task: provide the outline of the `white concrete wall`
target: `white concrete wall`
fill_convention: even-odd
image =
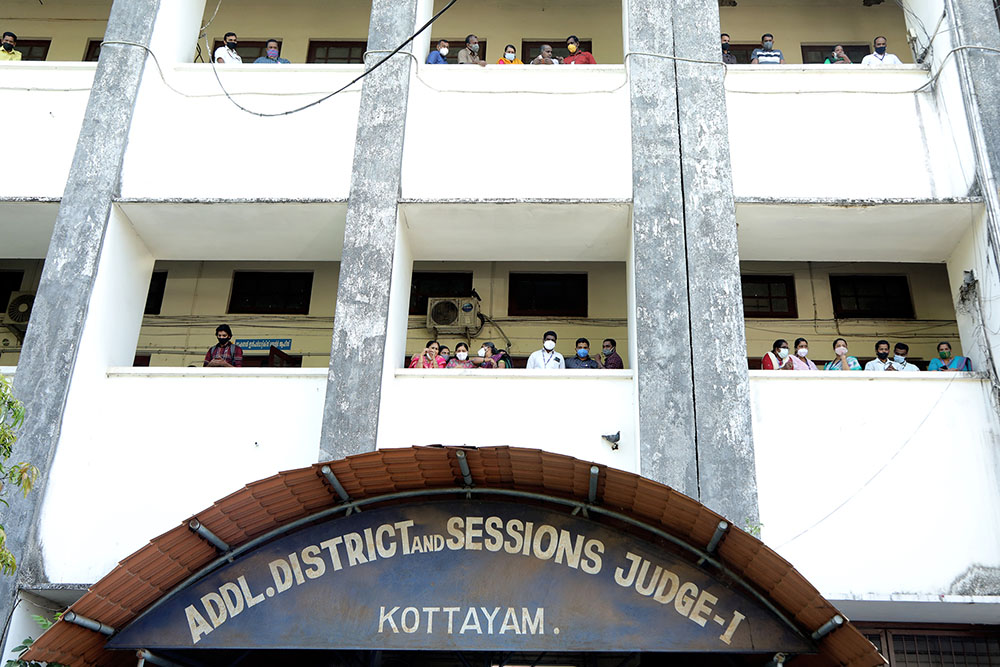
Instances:
[[[0,96],[3,108],[3,152],[10,165],[4,167],[0,185],[0,198],[52,198],[61,196],[67,179],[97,63],[4,62],[0,66]]]
[[[929,73],[917,66],[878,68],[860,66],[787,65],[780,67],[729,67],[726,81],[734,188],[737,198],[818,199],[921,199],[960,197],[969,194],[970,174],[963,170],[950,119],[942,118],[933,92],[910,93],[929,81]],[[962,114],[961,98],[949,112]]]
[[[633,371],[583,370],[551,371],[458,369],[439,371],[401,369],[383,390],[378,448],[433,444],[487,446],[514,446],[544,449],[634,472],[639,470],[638,451],[634,426]],[[621,430],[619,449],[615,451],[601,436]]]
[[[871,596],[884,599],[893,594],[948,594],[954,581],[975,564],[995,568],[1000,562],[1000,432],[987,381],[965,373],[789,373],[752,371],[751,386],[762,537],[827,597],[850,599]]]
[[[630,198],[632,194],[629,91],[623,66],[555,67],[505,66],[472,67],[439,65],[418,67],[416,78],[411,83],[403,167],[403,197],[409,199],[485,199],[526,198],[572,199]]]
[[[327,373],[325,369],[248,369],[235,372],[225,369],[113,369],[94,390],[105,411],[67,422],[50,478],[40,534],[48,577],[55,582],[94,582],[108,572],[121,559],[220,498],[252,482],[284,470],[306,466],[317,460]]]
[[[151,62],[146,68],[124,164],[122,196],[126,198],[200,200],[235,199],[346,199],[349,191],[360,96],[360,84],[306,111],[276,118],[263,118],[239,110],[223,93],[209,64],[168,67],[165,72],[169,84],[183,95],[164,86]],[[345,65],[268,66],[247,64],[218,68],[222,84],[241,106],[262,113],[278,113],[308,104],[352,81],[362,70],[361,66]]]

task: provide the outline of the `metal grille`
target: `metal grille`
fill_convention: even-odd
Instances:
[[[1000,666],[1000,638],[939,635],[905,634],[892,633],[893,658],[892,663],[895,667],[914,666]]]

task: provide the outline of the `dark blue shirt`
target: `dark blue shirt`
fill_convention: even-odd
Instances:
[[[265,56],[257,58],[254,62],[254,64],[290,64],[290,62],[286,59],[279,57],[275,60]]]
[[[447,60],[441,54],[438,50],[433,50],[429,55],[426,60],[426,64],[447,64]]]
[[[586,359],[581,359],[575,355],[571,358],[566,356],[565,363],[566,369],[599,369],[600,367],[597,361],[589,357]]]

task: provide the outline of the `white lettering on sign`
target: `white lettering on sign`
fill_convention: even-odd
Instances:
[[[395,605],[397,606],[380,606],[378,616],[378,632],[383,634],[416,633],[425,625],[425,632],[430,635],[433,631],[435,614],[443,612],[448,615],[447,624],[444,631],[447,634],[466,634],[489,635],[518,634],[545,635],[545,620],[543,607],[534,608],[496,607],[420,607]],[[455,622],[456,614],[463,619],[460,625]]]
[[[608,546],[600,539],[548,524],[496,516],[452,516],[443,521],[443,533],[416,531],[414,520],[396,521],[333,536],[271,560],[256,586],[265,586],[254,593],[244,574],[206,593],[183,609],[193,645],[234,618],[273,597],[310,582],[357,566],[414,555],[448,551],[490,552],[532,558],[594,576],[602,573]],[[443,633],[450,635],[546,635],[544,607],[484,606],[421,606],[401,604],[380,606],[377,621],[377,634]],[[704,629],[710,621],[724,629],[718,640],[730,646],[746,615],[737,610],[717,612],[720,597],[692,581],[687,581],[666,566],[628,551],[619,565],[606,575],[621,587],[657,603]],[[558,626],[550,629],[552,635],[561,634]]]

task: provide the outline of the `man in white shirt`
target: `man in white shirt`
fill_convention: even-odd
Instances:
[[[562,355],[555,350],[557,335],[554,331],[547,331],[543,336],[543,348],[535,351],[530,355],[527,364],[527,369],[566,369],[565,361]]]
[[[894,371],[898,370],[894,365],[893,361],[889,359],[889,342],[886,340],[880,340],[875,344],[876,358],[868,362],[863,369],[866,371]]]
[[[903,64],[897,56],[886,52],[887,48],[887,39],[883,36],[878,36],[874,41],[875,53],[867,55],[862,60],[860,64],[870,66],[894,66]]]
[[[213,56],[217,64],[242,64],[242,59],[240,55],[237,51],[238,41],[236,33],[232,32],[227,32],[224,37],[224,45],[217,48]]]
[[[902,371],[920,371],[920,369],[915,365],[906,361],[906,357],[908,356],[909,347],[905,343],[897,342],[894,348],[894,353],[893,362],[897,370]]]

